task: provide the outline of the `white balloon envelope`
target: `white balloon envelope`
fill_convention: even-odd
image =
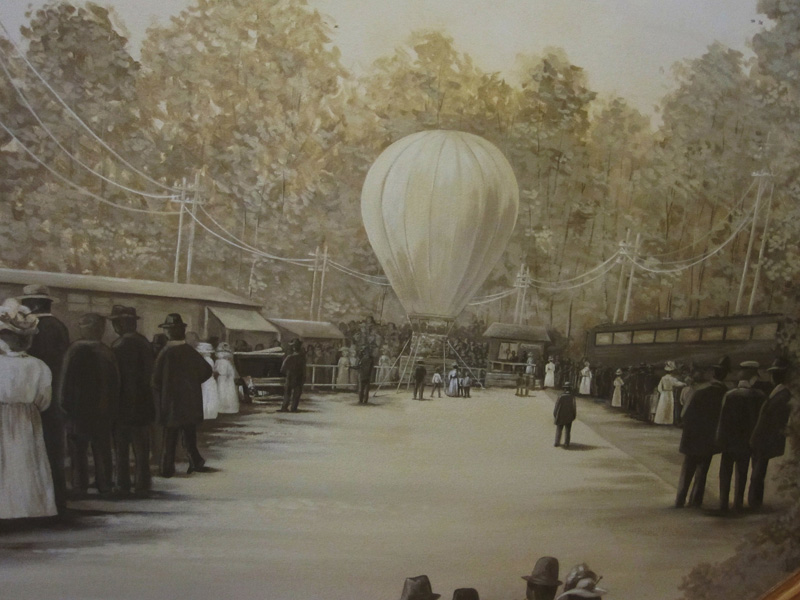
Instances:
[[[519,200],[518,186],[511,166],[498,148],[480,136],[458,131],[433,130],[413,134],[396,142],[383,151],[369,170],[362,191],[361,203],[362,217],[370,242],[385,273],[416,330],[431,330],[450,325],[478,290],[503,253],[516,223]]]

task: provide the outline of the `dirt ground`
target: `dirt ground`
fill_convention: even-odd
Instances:
[[[204,427],[204,453],[212,472],[154,479],[155,497],[148,500],[86,500],[70,504],[78,517],[58,527],[11,527],[0,532],[0,598],[27,600],[257,599],[262,600],[398,600],[405,577],[426,573],[445,600],[459,587],[477,587],[483,600],[524,599],[525,583],[521,578],[542,554],[559,557],[562,577],[573,564],[584,561],[601,574],[610,599],[659,600],[677,598],[680,579],[698,562],[723,560],[766,515],[721,520],[695,510],[672,508],[681,456],[676,452],[680,430],[637,423],[590,400],[581,400],[571,449],[553,448],[552,398],[541,391],[520,399],[510,390],[475,391],[473,397],[413,401],[408,393],[381,393],[369,406],[358,406],[354,394],[310,395],[297,414],[276,414],[277,404],[257,405]],[[715,500],[716,472],[712,466],[707,504]]]

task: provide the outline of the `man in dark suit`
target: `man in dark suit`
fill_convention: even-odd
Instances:
[[[204,470],[205,461],[198,451],[196,428],[203,420],[202,383],[212,377],[213,370],[201,355],[191,346],[186,343],[186,325],[179,314],[171,313],[159,327],[163,329],[169,340],[156,359],[152,377],[152,387],[156,408],[156,420],[164,429],[160,473],[162,477],[173,477],[175,470],[175,454],[178,435],[181,434],[189,459],[188,473]]]
[[[370,384],[374,367],[374,359],[369,346],[365,346],[361,349],[361,353],[357,369],[358,371],[358,388],[359,404],[368,404],[370,388]]]
[[[568,381],[563,384],[563,392],[556,401],[554,409],[554,422],[556,426],[556,433],[554,446],[558,447],[561,443],[562,431],[565,431],[565,435],[564,448],[569,448],[571,439],[571,429],[573,421],[576,419],[577,413],[576,401],[575,397],[571,392],[571,387]]]
[[[427,371],[423,363],[423,359],[418,359],[414,373],[414,394],[413,399],[424,400],[425,379],[427,375]]]
[[[765,397],[763,393],[751,387],[752,378],[757,376],[758,363],[748,361],[741,363],[741,371],[737,388],[727,392],[723,399],[716,435],[716,441],[721,453],[719,477],[720,489],[720,512],[724,514],[729,510],[729,501],[731,482],[735,466],[734,510],[739,511],[743,508],[744,496],[750,459],[750,439],[757,420],[760,408]]]
[[[106,327],[105,318],[99,314],[89,313],[81,316],[78,324],[81,338],[70,346],[65,357],[61,375],[58,394],[61,406],[67,417],[67,432],[73,472],[73,491],[85,494],[89,488],[88,469],[88,448],[91,443],[95,469],[95,478],[98,490],[103,496],[112,492],[112,430],[118,416],[120,385],[116,358],[112,350],[101,341]]]
[[[284,360],[281,367],[281,373],[285,375],[285,381],[284,400],[279,412],[297,412],[305,380],[306,362],[305,354],[302,349],[302,342],[298,339],[294,339],[289,344],[290,353]]]
[[[788,362],[783,359],[779,358],[767,369],[775,386],[762,406],[750,440],[750,445],[752,453],[752,470],[748,498],[748,503],[751,509],[759,509],[763,503],[764,487],[769,459],[784,455],[786,438],[785,431],[791,412],[791,404],[792,396],[789,388],[785,385],[788,369]]]
[[[730,370],[730,360],[726,355],[713,369],[713,377],[709,382],[697,389],[683,415],[683,428],[679,451],[685,455],[679,480],[675,506],[682,509],[685,504],[690,485],[694,479],[694,487],[688,504],[694,508],[702,505],[708,471],[713,455],[720,452],[715,440],[723,398],[727,391],[724,380]]]
[[[130,464],[130,447],[133,446],[135,465],[135,490],[137,494],[144,495],[151,489],[150,456],[150,428],[155,418],[155,407],[152,394],[151,381],[155,357],[151,344],[147,339],[136,331],[138,318],[135,308],[115,305],[109,318],[115,331],[120,336],[112,343],[112,349],[117,359],[121,385],[119,417],[114,429],[114,437],[116,452],[117,486],[121,492],[128,493],[131,487]]]
[[[50,369],[54,386],[58,383],[64,356],[69,346],[69,333],[64,323],[51,314],[51,308],[56,299],[51,296],[47,287],[39,285],[28,285],[23,288],[23,295],[18,298],[21,304],[29,308],[34,315],[39,319],[37,335],[33,337],[32,344],[27,353],[43,361]],[[53,481],[56,506],[59,514],[63,515],[66,508],[66,485],[64,452],[65,442],[64,414],[56,400],[41,415],[43,436]]]

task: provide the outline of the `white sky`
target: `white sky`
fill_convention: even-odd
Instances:
[[[587,70],[591,87],[603,94],[618,94],[643,111],[651,113],[652,107],[670,87],[669,67],[677,60],[699,56],[716,40],[747,53],[746,40],[760,29],[755,0],[309,0],[309,4],[329,16],[336,25],[334,41],[341,50],[344,66],[359,72],[379,56],[389,53],[414,30],[422,28],[442,28],[453,36],[459,49],[468,52],[482,69],[509,73],[519,53],[536,53],[548,46],[558,46],[565,49],[571,61]],[[111,5],[116,9],[130,32],[134,56],[148,26],[155,22],[165,23],[170,16],[189,4],[189,0],[98,0],[99,4]],[[25,21],[26,8],[44,4],[44,0],[0,0],[0,18],[14,34]]]

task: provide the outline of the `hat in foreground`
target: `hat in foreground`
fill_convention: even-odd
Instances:
[[[789,369],[789,364],[787,360],[783,358],[776,358],[771,365],[767,369],[767,371],[781,371]]]
[[[184,323],[180,314],[176,313],[169,313],[164,322],[157,327],[163,328],[178,327],[187,327],[186,323]]]
[[[530,583],[547,586],[559,586],[563,582],[558,579],[559,567],[559,560],[553,557],[546,556],[538,559],[530,576],[521,576]]]
[[[59,303],[58,299],[52,296],[47,286],[38,284],[31,284],[23,287],[23,293],[17,300],[32,299],[46,299],[51,301],[54,303]]]
[[[114,305],[108,318],[110,320],[114,320],[126,318],[135,319],[140,319],[140,317],[138,316],[135,308],[121,305]]]
[[[407,578],[404,583],[403,591],[400,600],[437,600],[442,595],[433,593],[429,578],[425,575],[421,575],[415,577]]]
[[[454,591],[452,600],[479,600],[479,595],[476,589],[472,588],[460,588],[455,590]]]
[[[0,306],[0,330],[5,330],[24,335],[35,335],[38,331],[37,327],[38,323],[38,318],[31,313],[30,309],[22,305],[15,298],[8,298]]]

